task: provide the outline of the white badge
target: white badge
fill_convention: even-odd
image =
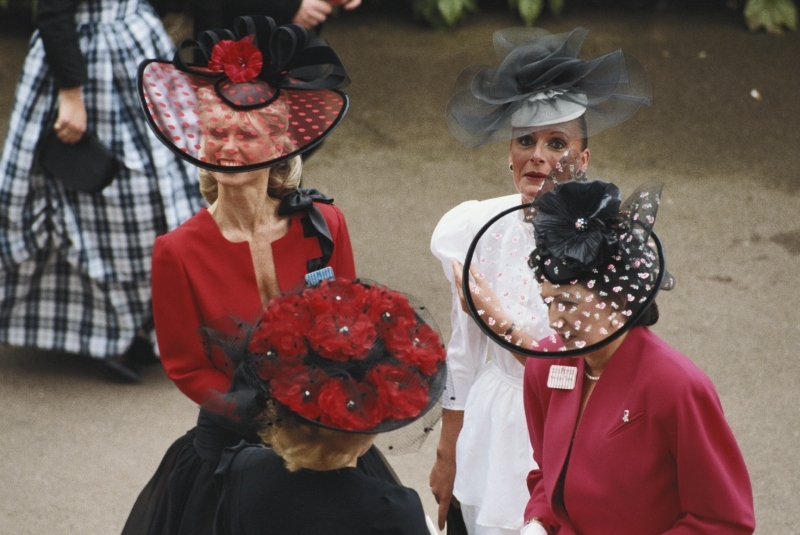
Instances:
[[[577,375],[577,367],[573,366],[551,365],[548,376],[547,385],[550,388],[556,389],[571,390],[575,387]]]

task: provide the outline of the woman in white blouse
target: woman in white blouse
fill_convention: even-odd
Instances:
[[[490,341],[462,309],[453,275],[460,268],[472,239],[487,221],[504,209],[532,201],[546,180],[555,177],[581,177],[589,164],[588,137],[631,116],[640,105],[649,105],[650,86],[639,63],[619,50],[586,62],[576,57],[588,30],[579,28],[567,34],[553,35],[539,29],[514,28],[495,32],[494,41],[500,67],[473,67],[462,72],[447,108],[447,121],[453,135],[469,148],[493,141],[510,141],[509,165],[516,193],[482,201],[470,200],[444,214],[431,238],[431,251],[440,259],[453,294],[451,318],[452,334],[447,349],[448,381],[443,398],[442,432],[430,478],[431,489],[439,505],[439,528],[447,524],[449,534],[465,533],[459,526],[462,516],[468,535],[508,535],[520,532],[527,498],[526,475],[535,467],[524,416],[522,395],[523,361]],[[473,253],[480,270],[498,293],[517,291],[520,303],[539,299],[539,287],[527,266],[527,255],[534,247],[533,228],[527,221],[503,218],[488,232]],[[540,313],[527,317],[528,329],[540,329],[544,338],[549,332],[547,308],[542,303]],[[503,261],[480,263],[480,258],[501,248]]]

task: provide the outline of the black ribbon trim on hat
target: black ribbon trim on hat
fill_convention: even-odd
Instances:
[[[333,199],[326,196],[314,188],[299,188],[283,198],[279,206],[278,214],[283,216],[298,213],[303,213],[307,215],[303,219],[304,230],[312,229],[312,236],[316,236],[322,252],[322,257],[307,261],[307,268],[310,273],[326,266],[332,256],[334,245],[329,228],[322,212],[314,205],[314,201],[332,205]]]
[[[252,35],[252,44],[261,51],[263,61],[261,70],[255,79],[265,82],[275,89],[275,95],[267,102],[254,105],[244,105],[231,103],[218,88],[217,93],[232,107],[242,109],[265,106],[278,97],[281,89],[339,89],[347,86],[350,80],[338,56],[326,42],[301,26],[294,24],[277,26],[272,18],[264,16],[238,17],[234,22],[234,31],[221,29],[202,32],[197,39],[186,39],[180,45],[173,58],[173,65],[180,71],[208,78],[216,86],[229,80],[224,71],[212,71],[207,66],[211,58],[214,46],[222,40],[238,41]],[[189,64],[182,58],[187,49],[199,52],[204,60],[201,64]]]

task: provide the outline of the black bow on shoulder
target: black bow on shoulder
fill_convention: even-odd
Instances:
[[[326,196],[314,188],[299,188],[284,197],[279,205],[278,214],[283,216],[298,213],[306,213],[309,225],[304,225],[304,230],[310,229],[317,238],[322,252],[322,258],[311,260],[308,264],[309,272],[325,267],[332,256],[334,245],[324,214],[314,205],[314,201],[326,204],[333,204],[333,199]]]

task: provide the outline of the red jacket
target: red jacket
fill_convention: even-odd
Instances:
[[[607,365],[591,395],[573,439],[584,378],[584,359],[527,359],[524,384],[525,409],[535,459],[540,468],[529,472],[528,485],[531,495],[524,518],[539,518],[557,530],[558,535],[584,534],[588,535],[723,534],[751,534],[754,530],[753,498],[749,476],[737,443],[725,419],[717,393],[708,377],[684,356],[678,353],[645,327],[633,328]],[[576,387],[571,390],[557,390],[546,387],[550,365],[578,366]],[[557,496],[559,475],[566,469],[562,496]]]
[[[215,320],[235,318],[251,322],[256,320],[263,307],[258,288],[248,242],[233,243],[226,239],[207,210],[203,210],[174,230],[156,239],[152,259],[152,299],[157,338],[162,364],[168,376],[186,396],[203,406],[215,393],[225,393],[230,386],[233,369],[220,351],[210,361],[199,330]],[[284,292],[301,284],[307,271],[306,261],[322,256],[317,237],[304,237],[301,214],[292,214],[288,233],[271,244],[279,286]],[[315,203],[325,217],[334,245],[334,250],[328,265],[332,267],[337,278],[355,279],[355,268],[350,240],[343,213],[333,205]]]

